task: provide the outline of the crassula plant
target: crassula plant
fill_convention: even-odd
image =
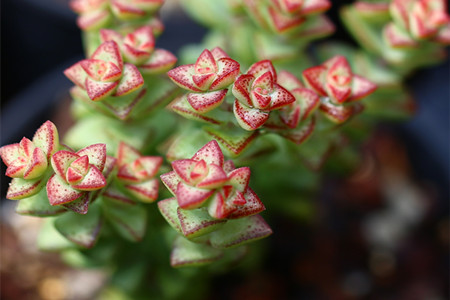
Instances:
[[[260,260],[265,238],[277,232],[271,229],[274,214],[281,213],[282,218],[298,213],[299,198],[311,198],[320,189],[319,176],[329,160],[335,159],[342,170],[352,169],[358,162],[360,142],[379,118],[408,116],[407,106],[409,98],[402,83],[404,75],[416,68],[440,60],[443,48],[440,44],[449,42],[450,20],[445,2],[437,0],[359,1],[341,10],[343,19],[363,49],[337,43],[319,44],[318,40],[333,33],[335,27],[325,14],[335,2],[325,0],[187,0],[181,2],[191,16],[210,28],[201,44],[184,48],[177,56],[167,50],[156,47],[158,36],[165,30],[158,13],[164,0],[71,0],[70,6],[78,16],[77,23],[82,30],[86,58],[66,68],[64,74],[74,85],[70,91],[73,101],[72,112],[76,122],[60,141],[55,124],[47,120],[36,132],[32,139],[23,138],[20,142],[0,147],[0,156],[7,167],[5,175],[12,178],[6,197],[18,201],[16,213],[47,218],[37,242],[42,250],[60,251],[67,262],[76,266],[107,266],[113,279],[133,299],[150,278],[156,282],[155,299],[180,298],[193,282],[208,286],[206,273],[234,266],[247,255]],[[172,275],[180,286],[176,293],[164,285]],[[209,265],[203,269],[195,268],[185,273],[172,271],[171,267],[191,267]]]

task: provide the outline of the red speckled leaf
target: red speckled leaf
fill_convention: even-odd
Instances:
[[[89,97],[92,101],[98,101],[102,100],[108,96],[113,94],[115,90],[118,85],[118,82],[103,82],[92,80],[91,78],[87,77],[85,83],[85,85],[86,91]]]
[[[35,148],[30,158],[30,162],[27,167],[24,171],[23,176],[24,179],[33,179],[39,177],[46,171],[48,164],[47,157],[43,151],[39,148]]]
[[[35,146],[41,148],[46,154],[48,159],[58,150],[59,146],[59,135],[56,126],[50,121],[46,121],[36,132],[33,137],[32,141]]]
[[[258,131],[249,132],[247,131],[242,131],[239,127],[235,127],[231,129],[223,129],[209,128],[209,127],[204,130],[222,145],[223,148],[229,150],[229,155],[233,156],[237,156],[241,154],[244,150],[248,148],[252,141],[259,135]],[[224,170],[227,172],[224,164],[224,166]]]
[[[175,197],[176,194],[177,186],[181,180],[180,178],[175,171],[171,171],[160,176],[161,180],[163,183]]]
[[[250,188],[248,188],[245,193],[244,195],[246,202],[245,204],[241,206],[237,206],[236,210],[229,215],[228,216],[229,219],[236,219],[246,217],[257,214],[265,210],[265,206],[264,205],[254,191]]]
[[[315,119],[313,115],[309,120],[307,120],[305,124],[300,125],[299,128],[295,128],[295,129],[282,132],[280,134],[289,140],[299,145],[305,141],[313,132],[315,127]]]
[[[83,193],[83,196],[71,202],[62,205],[66,208],[73,211],[74,212],[80,214],[87,214],[89,205],[89,193]]]
[[[319,108],[325,115],[328,118],[332,121],[336,123],[342,123],[346,121],[352,116],[361,111],[362,111],[362,106],[352,105],[345,105],[347,106],[339,105],[335,105],[328,101],[329,102],[324,102],[320,104]]]
[[[224,157],[222,152],[216,140],[211,140],[195,153],[192,159],[197,161],[204,160],[208,165],[213,164],[222,167],[224,162]]]
[[[196,111],[200,113],[204,113],[208,112],[221,105],[227,93],[227,89],[217,91],[205,93],[190,93],[186,96],[189,103]]]
[[[240,72],[240,64],[236,61],[228,57],[224,57],[217,60],[218,69],[217,76],[210,86],[210,90],[217,90],[226,88],[233,83],[236,79]]]
[[[301,81],[293,74],[287,71],[283,70],[278,73],[278,78],[277,83],[289,91],[290,91],[297,88],[302,88],[304,87]]]
[[[59,176],[55,174],[48,180],[47,185],[47,193],[49,200],[50,204],[54,206],[64,204],[75,200],[83,196],[84,192],[78,191],[72,188],[69,184],[62,180]]]
[[[211,85],[216,76],[216,74],[214,73],[208,73],[206,74],[194,74],[192,75],[192,79],[196,87],[203,91],[207,91]]]
[[[200,188],[213,189],[217,188],[223,185],[227,180],[227,174],[223,171],[222,167],[219,166],[215,164],[211,164],[207,167],[209,167],[209,171],[206,177],[201,180],[196,186]]]
[[[273,93],[271,94],[271,98],[270,107],[267,109],[273,110],[278,109],[282,107],[290,104],[294,102],[295,101],[295,97],[283,87],[277,84],[274,84],[273,89]]]
[[[228,174],[228,178],[229,180],[227,184],[230,184],[239,191],[244,193],[247,189],[249,183],[250,177],[251,172],[249,167],[242,167],[232,171]]]
[[[375,84],[368,80],[358,75],[354,75],[353,77],[352,86],[352,92],[351,97],[347,100],[349,101],[353,101],[358,100],[367,96],[375,91],[377,87]]]
[[[42,189],[45,184],[45,181],[41,179],[37,179],[27,180],[20,178],[13,178],[9,185],[7,193],[5,198],[12,200],[17,200],[29,197],[34,195],[38,193]]]
[[[253,101],[251,100],[250,93],[251,87],[253,82],[255,78],[253,75],[243,74],[245,75],[240,75],[236,80],[233,85],[232,90],[233,95],[241,102],[247,104],[248,106],[252,106],[253,105]]]
[[[223,49],[219,47],[215,47],[210,51],[216,61],[217,61],[222,58],[229,58],[229,56]]]
[[[122,166],[125,164],[131,163],[137,159],[141,156],[140,152],[135,148],[121,141],[119,144],[117,152],[117,162],[118,166]]]
[[[119,45],[121,45],[123,41],[123,38],[121,34],[114,30],[110,29],[106,29],[102,28],[104,29],[100,29],[100,38],[102,43],[109,41],[113,41],[117,43]]]
[[[214,190],[209,190],[201,189],[194,187],[188,185],[182,182],[179,182],[177,188],[176,192],[176,196],[179,206],[185,209],[191,209],[199,207],[214,193]]]
[[[325,66],[319,65],[321,66],[317,66],[309,68],[303,71],[302,75],[308,87],[309,86],[310,87],[322,96],[327,96],[327,92],[325,90],[325,86],[327,69]]]
[[[175,65],[177,61],[177,57],[170,52],[166,50],[162,49],[155,49],[148,60],[146,62],[139,66],[139,68],[143,74],[159,74],[165,72],[171,68]]]
[[[196,209],[190,210],[186,210],[178,207],[177,211],[177,215],[180,222],[181,229],[184,236],[191,239],[196,237],[201,236],[216,230],[220,228],[225,221],[226,220],[218,220],[210,216],[205,208]]]
[[[131,64],[125,63],[123,70],[123,75],[117,87],[115,94],[115,96],[119,96],[126,95],[138,89],[143,86],[144,80],[142,76],[137,67]]]
[[[118,66],[113,63],[100,60],[96,59],[85,59],[80,62],[80,64],[83,69],[89,77],[96,81],[109,82],[115,81],[119,79],[122,74],[122,70],[118,68]]]
[[[217,73],[218,69],[218,67],[214,58],[211,52],[207,49],[205,49],[200,55],[197,60],[194,66],[195,72],[195,73],[200,74]]]
[[[123,67],[123,62],[118,44],[116,42],[112,41],[106,41],[99,46],[92,55],[90,59],[95,59],[102,60],[106,62],[110,62],[117,66],[120,69],[124,68]]]
[[[247,74],[252,75],[256,78],[269,71],[272,75],[273,81],[276,82],[277,80],[277,74],[275,69],[271,61],[269,60],[262,60],[260,61],[255,63],[248,69]]]
[[[194,184],[193,177],[192,179],[191,174],[194,168],[200,162],[190,159],[183,159],[181,160],[177,160],[172,162],[172,167],[173,169],[180,178],[185,182],[192,185]],[[206,165],[204,162],[205,167],[203,171],[205,176],[207,171]]]
[[[85,72],[80,63],[81,62],[79,62],[64,70],[64,75],[75,84],[83,89],[87,89],[85,87],[85,83],[87,76],[86,72]]]
[[[106,144],[98,143],[99,144],[94,144],[86,147],[80,150],[76,153],[78,156],[82,156],[87,155],[89,158],[89,164],[91,164],[95,166],[101,171],[104,169],[106,160]]]
[[[260,127],[267,121],[269,117],[269,113],[261,111],[255,108],[250,108],[242,104],[237,100],[234,101],[233,111],[239,125],[244,129],[249,131],[258,129]]]
[[[95,190],[100,189],[106,186],[106,180],[103,175],[101,171],[96,167],[92,165],[88,172],[80,182],[72,185],[73,188],[84,191],[91,191]]]
[[[9,166],[21,156],[20,145],[19,143],[15,143],[13,144],[5,145],[0,148],[0,155],[2,159],[6,166]]]
[[[125,186],[126,189],[134,196],[139,200],[143,202],[150,203],[155,201],[158,197],[158,195],[159,181],[155,179],[150,180],[135,184],[130,184]]]
[[[269,12],[271,19],[273,25],[275,30],[280,33],[282,33],[299,26],[300,25],[305,21],[305,18],[301,16],[297,15],[295,15],[285,14],[279,11],[272,7],[269,7]]]
[[[194,66],[194,64],[190,64],[188,65],[183,65],[175,68],[167,72],[167,74],[172,81],[179,86],[184,89],[186,89],[195,92],[201,92],[201,89],[197,88],[195,84],[192,78],[192,77],[195,73]]]
[[[51,164],[56,174],[60,177],[65,180],[66,176],[67,170],[72,162],[79,158],[79,155],[75,154],[75,153],[64,150],[63,150],[56,152],[51,158]]]
[[[162,215],[171,226],[177,231],[181,234],[183,234],[178,216],[177,210],[179,206],[177,201],[176,198],[167,198],[169,199],[162,200],[157,203],[159,209]]]

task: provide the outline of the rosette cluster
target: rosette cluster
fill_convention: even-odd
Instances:
[[[89,59],[85,59],[75,64],[64,71],[64,73],[70,80],[87,93],[88,97],[93,101],[100,101],[109,96],[113,96],[117,97],[129,94],[134,91],[142,87],[144,83],[143,77],[135,65],[128,63],[124,63],[122,57],[118,44],[113,41],[106,41],[99,46]]]
[[[260,27],[269,29],[277,33],[292,33],[309,34],[309,31],[315,31],[315,35],[319,33],[324,34],[332,32],[334,28],[333,24],[325,16],[320,14],[328,10],[331,6],[331,2],[327,0],[270,0],[266,1],[250,0],[243,0],[243,6]]]
[[[163,49],[155,48],[155,39],[152,26],[148,25],[138,28],[130,33],[124,35],[115,30],[109,29],[100,29],[100,38],[102,43],[109,41],[113,41],[117,43],[125,61],[137,66],[141,73],[146,74],[158,74],[166,71],[172,67],[176,63],[177,59],[171,52]]]
[[[265,208],[263,204],[253,190],[248,186],[250,174],[249,167],[235,168],[232,161],[224,161],[224,156],[217,142],[213,139],[195,153],[191,159],[180,159],[172,162],[173,171],[161,175],[161,180],[175,197],[157,202],[159,210],[170,225],[183,236],[176,239],[174,245],[171,256],[171,266],[199,265],[219,259],[224,254],[222,249],[233,247],[263,238],[271,234],[272,230],[258,213],[262,212]]]
[[[182,65],[171,70],[167,73],[171,80],[181,88],[190,91],[181,97],[177,102],[188,102],[190,106],[196,113],[203,114],[208,112],[219,106],[223,101],[227,93],[227,87],[233,83],[240,72],[240,64],[231,58],[220,48],[217,47],[211,50],[205,49],[200,55],[194,64]]]
[[[116,175],[117,181],[105,191],[103,196],[122,201],[120,202],[132,203],[136,200],[137,201],[148,203],[153,202],[158,198],[159,180],[155,177],[163,161],[162,157],[156,156],[142,156],[138,150],[131,146],[123,142],[120,142],[117,153],[117,163],[118,171]]]
[[[343,123],[350,117],[361,110],[363,108],[355,102],[374,92],[376,88],[375,84],[361,76],[354,74],[347,60],[344,56],[336,56],[324,62],[322,65],[309,68],[303,71],[303,78],[307,86],[318,94],[321,98],[321,102],[319,108],[331,121],[338,123]]]
[[[243,129],[250,130],[254,130],[259,128],[268,120],[270,112],[281,108],[294,102],[295,98],[292,94],[283,87],[277,83],[277,74],[272,64],[269,60],[264,60],[254,64],[247,70],[246,74],[240,75],[236,80],[232,89],[232,93],[236,98],[234,102],[233,109],[234,114],[238,123]]]
[[[106,27],[115,20],[123,21],[140,20],[147,18],[157,11],[161,7],[165,0],[71,0],[70,3],[71,8],[79,15],[77,22],[78,26],[84,31],[95,30]]]
[[[408,47],[413,48],[419,46],[420,41],[427,40],[443,44],[450,44],[450,17],[448,13],[448,8],[445,0],[392,0],[389,6],[389,10],[393,21],[387,24],[384,29],[384,34],[387,41],[391,47],[400,48]]]
[[[224,156],[217,142],[213,140],[200,149],[191,159],[183,159],[172,162],[173,171],[165,174],[161,175],[161,180],[176,198],[179,206],[183,209],[193,209],[205,206],[211,216],[217,219],[234,218],[239,218],[259,213],[265,209],[264,206],[252,189],[248,187],[250,176],[250,169],[247,167],[235,168],[232,161],[224,161]]]
[[[75,152],[68,150],[61,150],[55,153],[51,158],[51,164],[55,173],[50,178],[47,183],[47,194],[49,202],[52,206],[63,205],[80,213],[87,213],[89,201],[90,192],[104,188],[107,182],[103,171],[110,171],[110,166],[114,165],[115,159],[110,156],[108,163],[108,168],[104,169],[107,163],[106,144],[94,144]]]
[[[58,131],[55,125],[51,122],[47,121],[38,129],[31,140],[24,137],[20,142],[4,146],[0,148],[0,156],[7,167],[5,175],[13,178],[8,190],[6,197],[9,199],[20,199],[31,196],[39,192],[45,183],[48,177],[48,172],[50,165],[50,158],[60,148]]]

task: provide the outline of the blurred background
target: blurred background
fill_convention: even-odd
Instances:
[[[349,178],[326,177],[321,192],[314,201],[315,216],[312,221],[300,222],[283,217],[275,218],[271,224],[275,234],[271,237],[266,261],[255,276],[247,277],[240,273],[234,272],[214,278],[211,299],[375,299],[438,300],[449,299],[449,279],[450,119],[450,65],[448,59],[444,64],[423,70],[412,76],[407,83],[417,104],[417,113],[410,121],[400,124],[382,123],[361,150],[364,164]],[[71,124],[67,114],[70,102],[68,90],[72,85],[61,72],[83,57],[80,32],[75,23],[76,17],[67,6],[68,0],[2,0],[1,8],[1,145],[17,142],[24,136],[31,137],[38,126],[48,119],[52,120],[63,133]],[[34,244],[39,222],[36,218],[17,216],[14,212],[14,202],[4,199],[9,180],[2,176],[1,185],[2,195],[0,251],[1,299],[91,299],[106,279],[98,271],[72,270],[64,266],[55,254],[38,253]],[[157,47],[164,48],[176,53],[182,45],[200,42],[206,29],[194,23],[181,11],[177,9],[176,1],[167,0],[161,16],[167,29],[157,41]],[[332,37],[352,43],[338,19],[336,8],[327,13],[337,25],[337,33]],[[340,5],[353,1],[338,1]],[[2,174],[6,171],[2,163]]]

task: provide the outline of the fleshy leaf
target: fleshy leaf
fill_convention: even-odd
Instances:
[[[224,162],[224,157],[222,152],[216,140],[212,140],[209,142],[196,152],[192,158],[192,159],[197,161],[204,160],[208,165],[211,164],[215,164],[218,166],[222,167]]]
[[[120,81],[117,86],[117,88],[115,92],[115,96],[120,96],[129,94],[143,86],[144,80],[137,67],[131,64],[125,63],[123,70],[123,75]]]
[[[234,247],[266,237],[272,234],[272,230],[260,215],[255,215],[234,220],[230,220],[225,223],[221,229],[213,232],[211,234],[210,242],[212,247],[219,248],[227,248]]]
[[[66,176],[67,170],[72,162],[73,162],[80,157],[76,154],[72,152],[64,150],[63,150],[56,152],[51,158],[51,164],[56,174],[63,179],[66,180]]]
[[[89,163],[95,166],[101,171],[104,169],[106,160],[106,144],[99,143],[97,144],[90,145],[76,152],[77,155],[82,156],[87,155],[89,158]]]
[[[232,185],[234,187],[239,191],[242,192],[246,191],[247,188],[249,183],[250,177],[251,172],[249,167],[240,167],[242,168],[235,169],[228,174],[228,184]]]
[[[140,71],[145,74],[159,74],[168,70],[175,65],[177,61],[177,57],[170,52],[166,50],[162,49],[155,49],[149,59],[143,64],[139,66]]]
[[[160,176],[161,180],[163,183],[174,196],[176,195],[176,192],[179,181],[180,183],[180,178],[175,171],[171,171]]]
[[[244,129],[249,131],[258,129],[260,127],[267,121],[269,117],[269,113],[261,111],[255,108],[250,108],[242,104],[237,100],[235,100],[233,110],[239,125]]]
[[[247,189],[244,195],[246,201],[245,205],[237,206],[236,205],[236,210],[227,216],[228,219],[234,219],[246,217],[257,214],[265,210],[265,206],[264,205],[256,194],[251,188],[247,188]]]
[[[88,248],[92,248],[96,242],[99,233],[101,228],[102,222],[99,206],[95,203],[89,208],[89,213],[84,215],[70,212],[58,217],[55,221],[55,228],[64,236],[71,241],[83,247]]]
[[[84,191],[91,191],[95,190],[100,189],[106,186],[106,180],[103,175],[101,171],[96,167],[92,165],[88,172],[80,182],[72,185],[73,188]]]
[[[90,200],[89,193],[83,193],[83,196],[75,200],[65,204],[63,204],[64,207],[76,213],[81,214],[85,214],[88,212],[89,202]]]
[[[201,89],[197,88],[192,78],[193,73],[194,75],[195,69],[194,64],[190,64],[188,65],[183,65],[175,68],[169,71],[168,72],[167,74],[173,82],[182,88],[185,89],[195,92],[201,92]]]
[[[85,83],[85,85],[86,91],[89,97],[92,101],[99,101],[105,98],[110,95],[112,95],[118,85],[118,82],[102,82],[93,80],[88,77],[87,76]]]
[[[30,197],[20,200],[17,205],[15,210],[17,214],[42,217],[53,216],[66,212],[66,209],[60,206],[51,206],[48,201],[47,194],[45,189],[41,189],[39,193]]]
[[[177,211],[177,215],[180,222],[180,225],[184,236],[190,239],[198,237],[206,234],[216,230],[226,221],[224,220],[218,220],[210,216],[205,208],[201,208],[192,210],[186,210],[178,207]]]
[[[176,198],[167,198],[169,199],[162,200],[157,203],[159,209],[161,213],[168,223],[177,231],[181,234],[183,234],[181,227],[180,222],[178,218],[178,214],[177,210],[179,206]]]
[[[133,184],[126,185],[125,187],[128,191],[129,192],[138,199],[143,202],[148,202],[146,203],[152,202],[156,200],[158,196],[159,181],[155,179],[150,179],[152,180],[145,181],[141,183]]]
[[[325,85],[327,69],[325,66],[315,66],[304,70],[302,74],[304,79],[308,86],[312,87],[314,90],[322,96],[326,96],[327,94],[325,90]]]
[[[170,263],[172,267],[198,266],[210,263],[219,259],[222,257],[223,253],[220,249],[216,249],[209,246],[205,244],[200,244],[191,242],[183,237],[177,237],[174,243],[173,249],[171,253],[170,259]]]
[[[176,197],[178,201],[180,207],[187,209],[191,209],[196,208],[202,205],[214,192],[214,190],[201,189],[187,185],[183,182],[179,182],[177,188],[176,193]]]
[[[109,201],[104,199],[102,204],[103,211],[105,214],[106,218],[110,220],[111,225],[116,229],[121,236],[128,240],[133,241],[140,241],[144,236],[146,231],[147,219],[147,213],[144,207],[140,205],[131,205],[114,201]]]
[[[59,144],[59,137],[57,129],[55,125],[50,121],[46,121],[36,132],[33,137],[32,141],[35,146],[41,148],[46,154],[48,159],[58,150]]]
[[[75,190],[71,186],[61,179],[62,178],[55,174],[47,181],[47,193],[50,204],[54,206],[64,204],[75,200],[83,196],[83,192]]]
[[[13,178],[9,186],[7,193],[6,198],[12,200],[17,200],[29,197],[34,195],[38,193],[42,189],[46,182],[40,178],[36,179],[27,180],[20,178]]]
[[[201,113],[205,113],[212,110],[217,107],[221,105],[227,93],[227,89],[217,91],[205,93],[190,93],[186,96],[189,103],[197,112]]]

